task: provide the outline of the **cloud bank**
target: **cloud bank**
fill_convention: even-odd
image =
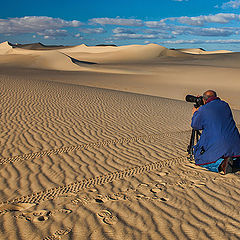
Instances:
[[[238,9],[240,6],[240,0],[231,0],[233,1],[226,2],[221,5],[221,8],[224,9],[229,8]]]
[[[114,18],[92,18],[94,19],[90,19],[89,22],[91,24],[109,25],[113,25],[130,26],[143,26],[143,21],[138,19],[130,19]]]
[[[66,27],[78,27],[82,25],[82,23],[81,22],[76,20],[68,21],[59,18],[55,18],[43,16],[27,16],[20,18],[16,18],[0,19],[0,33],[5,34],[15,34],[30,33],[44,31],[51,29],[58,29]]]
[[[83,42],[88,43],[88,41],[99,42],[131,43],[131,40],[144,43],[151,39],[155,42],[173,44],[178,44],[187,43],[191,44],[198,43],[223,43],[227,44],[238,43],[238,39],[234,40],[229,37],[239,38],[240,28],[238,24],[240,20],[240,14],[230,13],[219,13],[214,15],[203,15],[191,17],[185,16],[164,18],[157,21],[145,21],[140,19],[130,18],[131,19],[117,17],[115,18],[94,18],[90,19],[85,22],[81,22],[77,20],[66,20],[59,18],[55,18],[44,16],[29,16],[17,18],[0,19],[0,33],[7,36],[12,35],[17,37],[18,35],[31,34],[33,38],[47,39],[49,40],[61,38],[74,39],[82,40]],[[225,4],[236,7],[240,5],[240,0],[227,2]],[[201,40],[194,40],[193,38],[199,37]],[[205,40],[206,37],[211,38]],[[184,37],[184,40],[179,39]],[[220,38],[226,38],[221,40]]]
[[[228,23],[232,21],[240,21],[240,16],[239,14],[229,13],[217,13],[219,14],[211,15],[203,15],[195,17],[186,17],[188,16],[177,17],[167,18],[160,21],[162,24],[162,22],[171,21],[176,21],[180,23],[195,26],[203,26],[209,23],[213,23],[224,24]]]

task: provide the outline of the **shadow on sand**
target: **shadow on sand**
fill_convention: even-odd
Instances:
[[[233,173],[239,172],[240,170],[240,157],[237,158],[237,159],[233,161]]]

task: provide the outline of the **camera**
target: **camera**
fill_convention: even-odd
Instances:
[[[201,107],[199,106],[204,105],[203,98],[203,96],[196,97],[196,96],[191,95],[187,95],[185,99],[186,99],[187,102],[191,102],[195,103],[194,106],[196,108]]]

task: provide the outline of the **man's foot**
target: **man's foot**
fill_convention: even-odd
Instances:
[[[224,174],[232,173],[233,171],[233,161],[232,157],[228,157],[226,158],[225,158],[219,167],[219,172],[222,171],[224,172]]]

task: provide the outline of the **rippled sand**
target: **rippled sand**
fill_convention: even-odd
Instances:
[[[236,239],[240,239],[239,222],[240,173],[225,175],[209,172],[198,167],[188,160],[186,150],[191,133],[190,122],[192,105],[183,101],[129,92],[119,91],[124,90],[120,83],[114,90],[100,88],[96,80],[108,75],[90,75],[94,73],[80,73],[13,68],[0,68],[0,99],[1,103],[0,150],[0,239],[94,239]],[[82,80],[83,76],[94,77],[92,87],[84,85]],[[234,114],[237,124],[240,124],[240,112],[234,109]],[[150,89],[145,82],[147,94]],[[175,87],[174,92],[179,91]]]

